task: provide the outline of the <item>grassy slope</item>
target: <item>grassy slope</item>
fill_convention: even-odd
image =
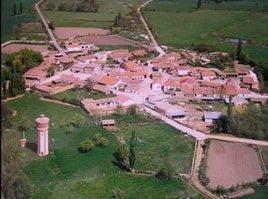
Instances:
[[[93,198],[108,198],[112,197],[112,190],[119,188],[124,191],[127,198],[143,198],[152,192],[152,198],[161,198],[168,195],[175,196],[177,194],[181,196],[188,195],[197,196],[193,198],[200,198],[195,191],[183,182],[179,181],[165,182],[157,180],[153,177],[135,177],[127,175],[119,175],[119,169],[112,164],[113,154],[117,148],[117,144],[111,134],[105,131],[101,128],[93,125],[86,127],[75,129],[72,134],[66,135],[64,129],[56,125],[63,120],[68,120],[75,115],[84,115],[83,111],[79,107],[75,108],[44,101],[40,101],[38,96],[33,94],[27,94],[23,97],[6,103],[11,106],[17,111],[17,115],[13,122],[18,123],[22,117],[28,117],[33,120],[40,114],[44,114],[50,118],[50,124],[54,123],[55,125],[50,125],[49,136],[50,140],[54,138],[54,154],[42,158],[36,155],[36,132],[33,128],[26,132],[27,146],[23,151],[23,156],[24,170],[30,178],[33,185],[33,198],[65,198],[69,196],[72,198],[88,198],[89,195]],[[137,118],[133,117],[125,116],[127,118],[119,120],[123,126],[129,125],[129,128],[121,129],[128,135],[130,135],[130,129],[135,129],[138,137],[144,141],[138,144],[137,155],[137,168],[158,170],[159,166],[167,159],[162,156],[168,157],[173,165],[177,165],[176,172],[189,172],[193,151],[193,140],[189,138],[185,138],[174,129],[166,125],[151,121],[148,121],[148,125],[144,125],[133,128],[132,127],[137,126]],[[81,154],[77,150],[81,141],[87,137],[91,138],[97,133],[102,133],[110,142],[107,148],[102,149],[96,147],[86,154]],[[143,190],[140,188],[142,183]]]

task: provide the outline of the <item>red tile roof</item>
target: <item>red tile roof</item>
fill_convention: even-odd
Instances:
[[[118,78],[116,76],[110,75],[112,76],[105,76],[99,79],[98,83],[106,85],[108,85],[112,86],[118,82]]]

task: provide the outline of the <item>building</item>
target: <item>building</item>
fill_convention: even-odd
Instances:
[[[40,115],[37,119],[36,117],[37,133],[37,154],[40,156],[45,156],[49,154],[49,139],[48,134],[49,122],[49,118],[45,117],[44,115]]]
[[[221,114],[221,112],[215,112],[211,111],[211,113],[209,110],[208,112],[204,112],[203,119],[205,122],[209,123],[213,123],[214,120],[218,120],[220,118]]]

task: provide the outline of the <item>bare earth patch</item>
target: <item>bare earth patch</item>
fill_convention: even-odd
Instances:
[[[223,186],[225,188],[229,188],[233,185],[237,185],[246,182],[254,182],[258,179],[262,177],[263,173],[258,155],[255,149],[244,144],[236,143],[232,143],[216,141],[212,141],[209,148],[207,164],[207,176],[210,180],[209,184],[208,184],[211,188],[215,189],[219,186]]]
[[[17,44],[13,43],[13,44],[8,45],[2,48],[2,53],[11,53],[16,52],[25,48],[30,49],[34,51],[38,51],[42,53],[42,52],[46,52],[48,47],[45,45],[39,45],[23,44]]]
[[[96,28],[87,28],[69,27],[56,27],[55,30],[56,36],[60,39],[68,39],[77,36],[95,35],[105,35],[109,34],[109,30],[107,30]]]
[[[139,45],[139,43],[129,39],[121,37],[117,35],[110,35],[106,36],[89,36],[81,37],[80,40],[81,40],[88,43],[96,45]]]

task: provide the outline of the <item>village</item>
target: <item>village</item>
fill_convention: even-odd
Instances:
[[[126,49],[122,49],[107,51],[100,51],[97,46],[83,42],[72,41],[68,40],[65,44],[63,49],[67,55],[63,55],[52,51],[43,52],[44,61],[40,66],[33,68],[26,72],[23,76],[25,80],[27,90],[49,96],[74,88],[81,89],[88,87],[92,90],[103,93],[106,95],[113,93],[114,97],[106,98],[95,100],[91,98],[86,98],[81,101],[80,104],[84,111],[90,115],[98,114],[105,115],[114,113],[119,106],[126,111],[130,106],[135,105],[141,108],[147,107],[184,125],[202,132],[207,133],[213,129],[213,121],[218,119],[222,113],[220,109],[215,108],[219,105],[229,103],[230,98],[235,107],[239,107],[244,106],[250,102],[258,104],[263,104],[267,103],[268,96],[260,94],[260,84],[252,68],[248,65],[244,65],[234,62],[232,71],[222,71],[216,68],[206,67],[215,56],[228,56],[228,54],[219,52],[209,53],[200,53],[195,51],[185,50],[178,52],[167,52],[161,56],[157,56],[152,59],[143,59],[150,53],[154,52],[154,48],[140,49],[131,51]],[[51,74],[49,67],[54,67],[54,72]],[[202,66],[195,66],[197,62]]]

